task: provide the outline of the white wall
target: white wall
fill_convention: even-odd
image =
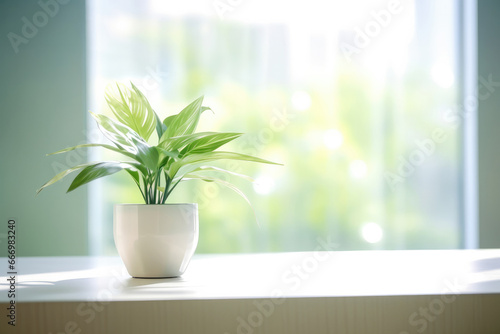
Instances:
[[[479,99],[478,112],[478,159],[479,193],[479,220],[480,224],[479,237],[479,244],[481,248],[500,248],[500,38],[500,1],[494,0],[478,0],[478,76],[486,79],[491,75],[493,81],[498,83],[493,92],[489,92],[486,87],[480,87],[479,92],[483,94],[491,93],[486,99]]]
[[[50,187],[35,197],[35,190],[55,174],[52,164],[57,161],[67,165],[65,156],[46,157],[45,154],[81,142],[85,136],[86,91],[85,74],[85,2],[78,0],[59,0],[68,4],[59,4],[52,0],[39,1],[50,5],[45,13],[37,0],[10,0],[0,2],[0,143],[1,147],[0,182],[1,195],[0,206],[0,256],[6,256],[7,219],[14,218],[17,222],[17,256],[82,255],[87,253],[86,189],[82,189],[66,195],[67,183]],[[14,47],[8,37],[16,39],[11,32],[23,38],[23,43]],[[22,20],[38,23],[37,32]],[[82,161],[86,157],[77,157]]]

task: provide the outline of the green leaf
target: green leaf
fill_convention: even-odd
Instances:
[[[160,154],[158,168],[161,168],[167,164],[169,159],[173,159],[174,160],[178,159],[179,155],[179,152],[177,151],[170,151],[160,148],[162,147],[157,147],[158,150]]]
[[[133,178],[134,182],[139,186],[140,189],[140,181],[139,172],[135,170],[133,170],[126,168],[128,169],[125,169],[129,175]]]
[[[167,126],[161,122],[161,121],[157,114],[155,112],[156,123],[156,127],[157,135],[160,142],[160,137],[161,139],[163,135],[167,128]]]
[[[186,174],[186,177],[181,180],[183,181],[187,181],[197,179],[201,180],[205,182],[214,182],[218,184],[222,185],[234,191],[235,192],[246,201],[252,210],[256,221],[260,228],[260,224],[257,217],[255,210],[252,205],[250,201],[244,193],[238,188],[232,184],[228,182],[218,178],[198,175],[194,174]]]
[[[189,155],[173,163],[170,168],[170,177],[173,179],[180,170],[179,177],[196,169],[198,164],[203,163],[224,159],[245,161],[261,163],[280,165],[282,164],[276,163],[266,160],[248,155],[230,152],[224,152],[212,152],[196,154]]]
[[[193,101],[179,113],[168,117],[161,121],[142,92],[131,82],[132,89],[118,83],[106,91],[106,100],[118,121],[112,119],[104,115],[91,113],[101,131],[114,145],[98,144],[84,144],[66,148],[53,153],[57,154],[88,147],[101,147],[124,155],[136,161],[126,162],[97,162],[75,166],[58,174],[41,187],[37,192],[60,180],[73,171],[81,170],[70,185],[68,192],[96,179],[116,173],[125,169],[139,188],[146,203],[164,203],[166,199],[186,175],[208,182],[218,182],[238,192],[234,186],[223,180],[211,176],[209,172],[215,172],[238,176],[253,181],[250,177],[215,167],[204,165],[208,162],[224,159],[276,164],[270,161],[247,155],[230,152],[216,152],[219,147],[241,136],[240,133],[195,132],[202,112],[211,109],[202,105],[203,96]],[[147,142],[155,128],[158,136],[158,146],[150,146]]]
[[[46,155],[53,155],[63,153],[74,150],[79,148],[94,147],[102,147],[122,154],[128,157],[135,159],[135,155],[128,152],[124,150],[110,145],[94,143],[90,143],[92,144],[83,144],[71,147],[66,148]]]
[[[136,169],[133,166],[127,163],[119,162],[100,162],[83,168],[81,171],[75,178],[66,192],[71,192],[79,187],[92,181],[99,178],[113,174],[127,168],[134,170]]]
[[[179,150],[185,146],[198,139],[211,135],[215,134],[215,132],[201,132],[169,138],[164,135],[158,146],[164,149],[172,151],[173,150]]]
[[[204,111],[209,110],[213,112],[213,111],[210,107],[204,106],[202,106],[201,109],[201,113]]]
[[[131,166],[133,168],[130,170],[134,170],[134,168],[138,171],[143,175],[148,175],[148,170],[144,165],[144,164],[140,162],[126,161],[128,162],[123,162],[121,163],[125,163]]]
[[[131,83],[133,89],[132,90],[120,83],[116,83],[116,85],[109,85],[106,90],[106,100],[111,110],[119,122],[131,128],[146,141],[149,139],[156,126],[155,114],[149,102],[136,86]]]
[[[144,193],[142,190],[141,186],[139,173],[138,171],[127,168],[126,167],[126,172],[132,177],[143,197],[144,201],[146,201],[146,198]]]
[[[147,147],[140,151],[137,156],[140,160],[148,169],[155,170],[158,168],[160,161],[160,153],[157,147],[153,146],[154,147]]]
[[[130,82],[132,87],[137,94],[141,99],[142,101],[149,111],[149,112],[153,114],[155,119],[155,127],[157,132],[158,138],[162,138],[161,137],[166,130],[166,126],[162,123],[160,119],[143,93],[131,82]]]
[[[44,188],[53,184],[59,181],[69,174],[79,169],[95,164],[96,163],[84,163],[86,164],[81,164],[67,169],[59,173],[39,188],[36,192],[36,194],[40,193]]]
[[[211,152],[217,149],[223,145],[241,136],[241,133],[212,133],[214,134],[207,135],[195,140],[190,143],[181,151],[181,155],[200,153],[204,153]]]
[[[194,175],[191,173],[202,172],[218,172],[236,176],[247,180],[254,183],[254,179],[249,176],[242,174],[234,172],[220,168],[212,166],[200,166],[193,170],[190,174],[190,175]]]
[[[139,153],[138,145],[141,146],[149,146],[134,130],[127,126],[118,122],[117,122],[106,116],[101,114],[97,114],[90,112],[93,118],[97,121],[100,131],[110,140],[118,147],[123,149],[133,154]]]
[[[173,115],[166,117],[163,121],[164,126],[168,129],[172,123],[174,119],[178,116],[178,114],[174,114],[176,115]]]
[[[201,96],[186,107],[178,114],[173,117],[171,116],[164,120],[164,123],[167,127],[166,134],[166,138],[176,137],[179,136],[192,134],[196,129],[202,111],[201,105],[203,100],[203,96]]]
[[[113,120],[105,115],[99,114],[95,114],[91,112],[91,114],[97,122],[101,131],[109,139],[119,148],[135,155],[134,159],[144,164],[147,168],[154,169],[159,164],[157,150],[148,145],[136,132],[129,127]]]

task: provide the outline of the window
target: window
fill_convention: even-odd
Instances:
[[[297,2],[277,1],[189,1],[168,3],[158,0],[124,2],[119,5],[109,0],[88,2],[90,109],[106,113],[103,92],[107,83],[117,80],[131,80],[144,91],[162,118],[178,111],[201,94],[215,113],[202,115],[201,130],[236,131],[248,133],[232,146],[241,151],[284,163],[285,167],[241,164],[241,171],[256,178],[255,184],[241,184],[256,211],[261,227],[256,226],[251,207],[229,191],[209,184],[187,183],[178,188],[172,202],[198,202],[200,210],[200,238],[198,252],[249,252],[314,250],[320,238],[328,237],[345,250],[372,249],[434,249],[463,247],[462,168],[462,124],[456,120],[460,97],[461,59],[459,53],[458,5],[456,1],[374,1],[360,0],[333,3],[328,1]],[[90,216],[94,253],[109,254],[115,252],[112,239],[112,204],[118,202],[140,202],[141,198],[127,174],[117,175],[90,186]],[[91,140],[96,129],[90,125]]]

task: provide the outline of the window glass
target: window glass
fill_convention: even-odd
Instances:
[[[112,81],[133,81],[148,97],[161,119],[178,111],[201,94],[214,113],[203,113],[199,130],[245,132],[244,136],[227,148],[284,163],[283,167],[220,161],[221,166],[252,176],[256,183],[234,180],[251,200],[260,226],[256,222],[252,208],[230,190],[208,183],[184,182],[169,202],[198,202],[200,212],[200,240],[197,252],[260,252],[313,250],[321,244],[319,240],[330,240],[340,250],[383,249],[433,249],[461,247],[460,208],[461,155],[458,100],[459,82],[457,44],[456,1],[282,1],[192,1],[130,0],[126,1],[94,0],[88,2],[89,105],[91,110],[108,114],[103,95],[105,86]],[[112,207],[114,203],[139,203],[143,200],[129,176],[124,172],[91,185],[89,217],[97,254],[115,253],[112,236]],[[92,151],[93,158],[119,158],[103,152]],[[90,125],[88,138],[102,140]]]

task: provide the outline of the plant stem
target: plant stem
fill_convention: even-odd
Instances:
[[[148,185],[149,199],[149,203],[147,204],[154,204],[153,199],[153,195],[152,190],[153,186],[151,181],[152,181],[151,179],[151,175],[149,175],[148,180]]]
[[[163,194],[161,200],[161,204],[164,204],[168,196],[168,192],[171,182],[171,180],[169,176],[165,172],[165,186]]]
[[[137,184],[137,185],[145,202],[147,202],[145,194],[142,189],[140,183]]]
[[[182,179],[183,178],[179,179],[169,191],[168,190],[167,196],[167,198],[170,194],[181,181]]]
[[[135,183],[139,189],[141,193],[141,197],[142,196],[144,201],[146,202],[146,197],[144,192],[143,191],[141,184],[141,179],[138,180],[133,177],[132,177]]]
[[[156,185],[157,199],[157,204],[161,204],[161,199],[162,195],[160,189],[159,189],[161,185],[161,172],[159,169],[157,172],[157,181]]]
[[[145,176],[144,177],[144,186],[146,198],[146,204],[150,204],[150,190],[148,186],[149,182],[149,175]]]
[[[159,204],[160,197],[159,188],[161,181],[161,174],[159,174],[159,171],[157,171],[155,176],[154,193],[154,200],[155,204]]]
[[[153,204],[156,204],[156,194],[157,188],[156,190],[157,179],[156,175],[155,175],[152,180],[154,182],[152,182],[153,200]]]

